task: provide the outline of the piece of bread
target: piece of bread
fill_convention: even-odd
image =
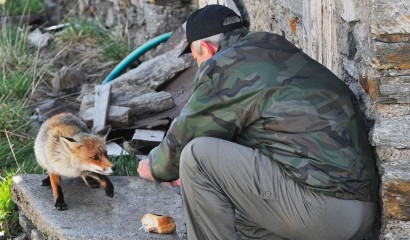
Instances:
[[[143,229],[146,232],[151,232],[163,234],[171,233],[175,232],[176,228],[176,224],[173,218],[168,216],[161,215],[157,215],[148,213],[144,215],[141,219],[142,227],[139,229]]]

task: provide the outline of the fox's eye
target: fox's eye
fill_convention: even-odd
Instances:
[[[93,160],[99,160],[99,156],[97,155],[95,155],[91,157]]]

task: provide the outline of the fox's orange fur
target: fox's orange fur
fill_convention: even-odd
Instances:
[[[49,177],[43,181],[43,185],[51,185],[53,192],[55,203],[55,208],[59,210],[66,210],[66,205],[60,183],[60,176],[71,177],[82,177],[88,186],[97,186],[91,181],[90,177],[98,180],[105,189],[107,196],[112,197],[114,188],[111,182],[105,175],[111,175],[115,169],[114,165],[108,160],[107,155],[105,141],[105,137],[95,134],[90,133],[86,125],[79,118],[72,114],[68,113],[63,113],[54,116],[45,121],[40,128],[34,143],[34,148],[37,161],[42,168],[48,171]]]

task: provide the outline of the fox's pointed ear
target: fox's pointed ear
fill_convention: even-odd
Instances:
[[[78,143],[72,138],[71,138],[60,136],[60,140],[66,148],[68,150],[72,149],[78,145]]]
[[[111,129],[111,127],[112,126],[108,125],[106,126],[100,130],[95,133],[96,134],[103,138],[105,141]]]

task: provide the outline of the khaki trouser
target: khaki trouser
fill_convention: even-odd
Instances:
[[[363,239],[369,233],[373,226],[377,215],[377,204],[373,203],[354,200],[343,200],[323,195],[309,190],[297,184],[280,170],[279,166],[257,150],[219,139],[207,137],[200,137],[190,142],[184,149],[181,155],[180,171],[181,185],[181,191],[185,211],[188,239],[212,240],[223,239],[235,239],[236,230],[249,239],[310,239],[314,240]]]

